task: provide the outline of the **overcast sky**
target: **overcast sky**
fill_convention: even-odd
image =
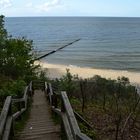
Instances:
[[[126,17],[140,17],[140,0],[0,0],[0,14],[4,14],[3,15],[12,17],[19,16],[116,16],[121,17],[119,16]]]

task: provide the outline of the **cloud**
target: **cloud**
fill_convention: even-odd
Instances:
[[[59,8],[63,6],[62,5],[61,0],[52,0],[48,2],[46,2],[44,3],[36,6],[36,8],[40,11],[49,11],[55,8]]]
[[[61,2],[61,0],[50,0],[50,1],[39,4],[38,5],[31,2],[30,2],[25,5],[27,7],[25,8],[35,9],[39,12],[44,12],[49,11],[53,9],[62,7],[63,5]]]
[[[11,0],[0,0],[0,9],[3,9],[11,6],[12,4]]]
[[[53,0],[49,2],[46,2],[37,6],[36,6],[38,10],[43,11],[48,11],[53,8],[59,6],[60,2],[60,0]]]

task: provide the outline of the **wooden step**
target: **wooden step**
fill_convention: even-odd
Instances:
[[[24,137],[25,136],[21,137],[20,138],[20,140],[60,140],[61,139],[59,134],[55,133],[51,134],[52,135],[48,134],[44,134],[32,136],[28,136]],[[19,137],[15,137],[15,140],[19,140],[19,138]]]
[[[24,136],[37,135],[44,134],[57,133],[61,133],[59,132],[61,131],[57,130],[50,128],[51,129],[47,128],[49,129],[41,129],[29,131],[24,131],[17,134],[18,135],[20,135],[20,137]]]
[[[15,139],[20,140],[60,140],[60,126],[55,124],[52,119],[51,113],[51,109],[49,107],[48,103],[46,101],[45,94],[40,90],[35,90],[35,92],[33,98],[33,102],[31,108],[31,110],[29,118],[26,123],[24,129],[20,132],[17,133]]]

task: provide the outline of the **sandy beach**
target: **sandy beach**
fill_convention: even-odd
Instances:
[[[43,69],[46,69],[48,77],[51,78],[59,78],[66,73],[66,69],[70,69],[70,71],[73,75],[77,75],[77,73],[79,77],[84,78],[89,78],[94,76],[95,75],[99,75],[105,78],[117,79],[117,77],[122,76],[128,77],[129,78],[131,83],[136,84],[140,84],[140,73],[138,72],[132,72],[117,70],[98,69],[91,68],[87,67],[80,67],[69,65],[52,64],[46,62],[38,61],[34,64],[40,64]]]

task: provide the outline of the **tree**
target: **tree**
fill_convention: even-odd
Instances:
[[[23,79],[27,80],[27,77],[30,76],[34,75],[35,73],[36,66],[33,65],[34,61],[34,56],[32,52],[32,48],[33,48],[31,39],[30,41],[24,38],[13,38],[12,36],[8,36],[7,32],[4,28],[4,16],[0,16],[0,73],[13,79],[23,78]]]
[[[7,32],[5,28],[4,30],[4,16],[2,14],[0,17],[0,44],[2,44],[3,40],[5,40],[7,37]]]
[[[34,63],[35,56],[33,54],[32,47],[33,49],[32,41],[25,38],[14,38],[11,36],[9,36],[5,28],[4,27],[4,16],[0,16],[0,105],[2,105],[4,100],[7,97],[5,96],[11,95],[17,97],[22,96],[23,91],[23,87],[24,87],[26,83],[28,83],[34,78],[36,78],[36,70],[38,66],[35,66]]]

